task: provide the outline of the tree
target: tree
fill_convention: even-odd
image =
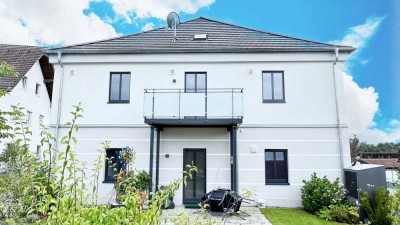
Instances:
[[[377,145],[372,144],[368,144],[364,142],[360,143],[359,152],[382,152],[395,153],[400,151],[400,143],[396,143],[390,142],[375,144]]]
[[[15,70],[15,68],[11,65],[10,65],[3,61],[0,61],[0,79],[1,77],[12,76],[18,76],[18,74]],[[6,90],[1,90],[0,88],[0,97],[4,96],[7,92]]]
[[[357,158],[356,158],[360,150],[360,142],[356,135],[354,135],[353,138],[350,139],[350,145],[351,157],[352,165],[354,166],[356,164],[357,160]]]

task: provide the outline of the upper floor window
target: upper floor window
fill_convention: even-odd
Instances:
[[[122,153],[122,149],[120,148],[111,148],[106,150],[106,155],[105,174],[105,181],[108,182],[106,181],[112,182],[116,180],[116,175],[118,175],[119,174],[121,170],[125,170],[126,165],[121,155]]]
[[[110,75],[110,88],[109,99],[109,103],[129,103],[130,97],[130,78],[131,76],[129,72],[112,72]]]
[[[263,93],[263,102],[266,103],[284,103],[285,101],[284,84],[284,75],[283,71],[265,71],[262,73]]]
[[[204,72],[197,73],[193,72],[187,72],[185,75],[185,92],[190,93],[205,93],[207,88],[207,82],[206,73]]]
[[[37,83],[36,82],[35,93],[37,96],[40,96],[40,89],[41,85]]]
[[[265,150],[265,174],[266,184],[288,184],[288,169],[287,150],[272,150],[269,149]]]
[[[39,125],[43,124],[44,116],[43,115],[39,115]]]
[[[31,125],[32,113],[31,111],[27,111],[26,119],[26,123],[29,127]]]
[[[41,145],[37,145],[36,152],[36,158],[39,160],[41,160],[42,150],[42,146]]]
[[[28,78],[27,77],[23,77],[22,80],[22,88],[26,90],[27,88],[27,82]]]

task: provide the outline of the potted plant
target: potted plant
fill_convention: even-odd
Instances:
[[[136,190],[138,190],[141,197],[141,204],[143,204],[143,203],[147,197],[148,193],[147,190],[150,179],[148,172],[144,171],[139,171],[136,176],[136,182],[135,186]]]
[[[150,178],[148,172],[144,171],[140,171],[136,173],[133,172],[135,171],[131,171],[119,182],[118,183],[118,187],[117,191],[118,193],[118,197],[117,201],[121,202],[124,200],[124,196],[129,192],[134,193],[138,193],[140,196],[140,205],[143,205],[144,202],[147,197],[148,194],[147,189]]]

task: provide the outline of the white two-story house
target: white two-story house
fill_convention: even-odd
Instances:
[[[342,168],[350,164],[346,119],[343,106],[342,66],[354,48],[310,41],[247,28],[200,17],[180,24],[176,32],[163,28],[101,41],[49,49],[50,62],[55,66],[55,76],[51,123],[59,140],[68,131],[64,124],[71,119],[71,105],[81,102],[84,109],[84,117],[79,120],[78,144],[74,148],[79,158],[91,165],[96,160],[101,143],[106,140],[112,141],[107,156],[114,156],[124,147],[128,146],[137,153],[136,169],[149,171],[152,179],[148,189],[153,191],[176,178],[180,178],[186,165],[192,162],[199,168],[198,174],[176,193],[174,200],[176,205],[198,202],[205,193],[218,187],[228,188],[241,193],[244,188],[254,188],[258,198],[265,199],[268,206],[301,207],[300,191],[303,179],[309,179],[313,172],[331,179],[342,178]],[[102,203],[114,200],[112,194],[114,175],[112,168],[106,163],[101,175],[100,199]],[[115,160],[116,165],[120,170],[120,162]]]
[[[53,66],[49,63],[49,59],[44,53],[42,47],[34,46],[16,45],[0,44],[0,61],[4,61],[8,64],[13,66],[18,75],[15,77],[0,77],[0,89],[5,90],[9,93],[5,96],[0,98],[0,111],[12,111],[11,105],[18,105],[25,108],[24,113],[26,114],[27,124],[33,135],[27,135],[29,139],[29,149],[39,157],[42,155],[42,149],[40,133],[41,133],[41,124],[48,125],[50,121],[50,112],[52,88],[54,72]],[[0,141],[0,153],[12,140],[4,139]]]

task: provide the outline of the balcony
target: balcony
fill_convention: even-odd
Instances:
[[[243,113],[243,90],[238,88],[232,89],[207,89],[205,92],[197,93],[190,92],[183,89],[145,89],[144,96],[144,115],[145,123],[156,127],[173,126],[233,126],[242,123]]]

